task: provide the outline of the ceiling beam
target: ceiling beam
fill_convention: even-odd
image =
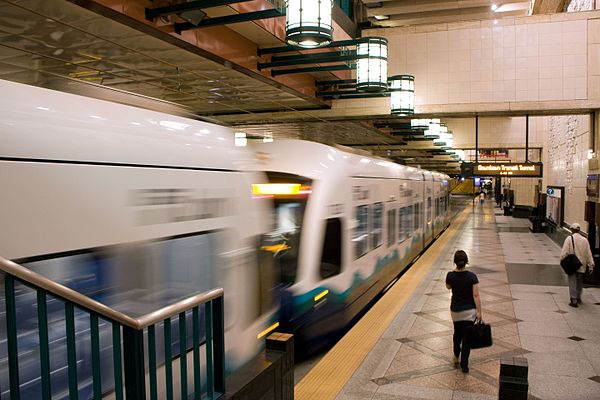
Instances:
[[[190,11],[203,9],[248,1],[250,0],[201,0],[199,1],[190,1],[186,3],[181,3],[162,7],[150,8],[145,8],[145,18],[151,21],[158,16],[163,16]]]
[[[188,22],[182,23],[174,23],[174,29],[177,34],[181,34],[183,31],[211,26],[224,25],[256,20],[280,17],[286,14],[276,9],[268,9],[266,10],[236,14],[226,16],[211,18],[206,18],[196,25]]]
[[[372,7],[367,10],[369,15],[379,13],[380,11],[384,14],[415,14],[429,12],[447,12],[451,10],[480,9],[484,9],[491,12],[491,7],[492,1],[488,0],[454,1],[417,1],[409,2],[398,0],[393,1],[386,1],[382,2],[380,7]],[[499,7],[510,1],[503,1],[493,2]]]
[[[390,19],[378,21],[374,19],[369,19],[376,25],[387,27],[404,26],[461,22],[469,20],[485,20],[502,18],[507,17],[523,16],[527,14],[522,10],[511,11],[502,13],[495,13],[488,8],[477,12],[469,12],[467,10],[458,10],[458,12],[453,12],[425,13],[397,15],[390,15]]]

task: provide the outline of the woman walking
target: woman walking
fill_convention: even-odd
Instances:
[[[469,372],[468,364],[470,352],[470,346],[468,338],[466,334],[469,327],[473,325],[475,320],[481,320],[482,316],[478,285],[479,281],[475,274],[466,270],[468,259],[466,252],[462,250],[457,250],[454,256],[454,263],[457,267],[452,271],[448,272],[446,279],[446,287],[452,290],[452,294],[450,310],[454,326],[453,343],[455,362],[458,366],[460,356],[460,365],[463,373]]]

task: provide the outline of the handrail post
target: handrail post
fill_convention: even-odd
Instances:
[[[222,296],[212,300],[214,321],[213,325],[214,335],[214,379],[215,391],[221,393],[225,393],[225,365],[224,354],[225,350],[224,341],[224,307],[223,298]]]
[[[123,339],[124,361],[125,383],[126,400],[146,400],[145,385],[144,349],[143,340],[143,329],[139,330],[123,325]]]
[[[10,395],[11,399],[20,400],[19,371],[17,337],[16,309],[15,294],[15,281],[13,275],[5,274],[5,281],[6,310],[7,332],[8,355],[9,365],[9,377]]]

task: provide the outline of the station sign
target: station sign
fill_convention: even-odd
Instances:
[[[543,163],[474,163],[472,166],[472,176],[482,176],[493,177],[497,176],[516,177],[542,177],[543,169]]]

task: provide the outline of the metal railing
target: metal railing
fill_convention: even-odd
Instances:
[[[102,399],[102,372],[100,358],[99,319],[108,322],[112,328],[112,350],[114,381],[114,393],[110,394],[117,400],[123,400],[123,388],[127,400],[146,400],[146,390],[148,385],[150,399],[158,400],[156,334],[157,324],[163,323],[164,335],[164,358],[165,390],[164,399],[173,400],[174,391],[171,319],[176,316],[179,327],[179,361],[180,399],[188,399],[188,333],[186,327],[186,312],[191,311],[192,325],[192,348],[193,394],[193,399],[218,399],[225,391],[223,289],[216,289],[196,295],[138,318],[133,318],[42,276],[20,265],[0,257],[0,271],[4,272],[10,400],[19,400],[21,391],[19,376],[19,338],[17,326],[15,283],[19,282],[36,292],[42,398],[51,400],[52,396],[47,301],[49,295],[63,302],[66,331],[68,382],[69,400],[78,399],[78,372],[76,348],[75,310],[80,310],[89,316],[92,363],[93,400]],[[200,308],[204,304],[205,340],[201,343]],[[201,345],[204,349],[206,362],[205,381],[201,381]],[[148,369],[145,368],[145,334],[147,338],[147,349]]]

